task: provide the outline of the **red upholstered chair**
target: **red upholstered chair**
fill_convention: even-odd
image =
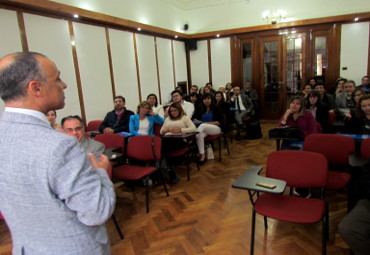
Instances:
[[[104,144],[106,149],[114,148],[115,147],[120,148],[116,150],[123,154],[124,152],[124,138],[122,135],[116,134],[100,134],[95,136],[94,140],[98,141]]]
[[[161,138],[154,136],[133,136],[129,141],[127,147],[127,157],[143,161],[154,161],[158,162],[161,158],[161,146],[162,142]],[[145,184],[146,188],[146,206],[147,214],[149,211],[149,185],[148,181],[151,174],[159,170],[159,174],[162,179],[162,181],[167,197],[169,194],[163,176],[162,172],[157,167],[153,166],[142,166],[132,165],[122,165],[117,167],[113,169],[113,178],[123,181],[130,181],[144,179]]]
[[[324,188],[326,184],[327,176],[327,161],[324,156],[317,153],[302,151],[294,151],[284,150],[272,152],[267,158],[266,177],[282,180],[287,182],[287,186],[293,187],[304,188],[310,187],[313,188],[321,188],[321,198],[305,198],[294,196],[284,194],[280,195],[265,193],[257,197],[254,203],[252,215],[252,222],[251,245],[250,254],[254,254],[255,218],[257,213],[263,215],[265,220],[265,229],[267,225],[266,217],[272,218],[278,220],[296,223],[314,223],[322,221],[322,254],[326,254],[327,224],[328,219],[326,202],[323,200],[324,196]]]
[[[328,125],[331,126],[333,125],[336,120],[336,116],[335,112],[331,111],[329,111],[329,116]]]
[[[322,133],[322,127],[320,123],[318,122],[316,122],[317,128],[318,133]]]
[[[160,131],[162,127],[162,125],[154,123],[153,128],[153,132],[155,136],[161,137]]]
[[[362,140],[360,151],[361,157],[365,159],[369,159],[370,157],[370,138],[369,138]]]
[[[4,220],[4,218],[2,214],[1,213],[0,211],[0,220]]]
[[[355,151],[355,145],[354,140],[350,137],[342,135],[332,134],[311,134],[305,138],[303,149],[305,151],[309,151],[319,153],[325,156],[328,161],[329,168],[343,167],[347,167],[349,164],[349,155]],[[326,188],[332,190],[337,190],[346,187],[350,180],[351,175],[345,172],[332,171],[328,171],[328,178]]]
[[[103,121],[104,120],[93,120],[89,122],[86,128],[86,132],[95,131],[97,131],[98,130],[100,125]]]

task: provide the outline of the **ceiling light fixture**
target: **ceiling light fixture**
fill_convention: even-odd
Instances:
[[[140,26],[139,28],[137,28],[138,31],[142,31],[141,30]]]
[[[353,20],[356,22],[360,19],[357,17]]]
[[[177,34],[176,36],[175,34],[175,38],[178,38]]]
[[[267,10],[262,13],[262,17],[265,22],[268,23],[274,24],[282,22],[286,17],[286,11],[282,10],[278,9],[280,10],[274,11]]]
[[[78,14],[74,14],[73,17],[75,18],[79,18],[79,15]]]
[[[217,34],[216,37],[220,37],[220,34]]]

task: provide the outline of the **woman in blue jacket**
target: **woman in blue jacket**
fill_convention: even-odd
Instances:
[[[138,105],[137,110],[137,114],[135,115],[130,116],[129,130],[131,134],[136,135],[149,135],[153,136],[154,135],[153,130],[154,123],[161,125],[163,125],[164,121],[164,119],[157,114],[155,114],[152,110],[150,105],[148,101],[143,101]]]

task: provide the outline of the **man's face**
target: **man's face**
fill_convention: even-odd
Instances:
[[[76,119],[67,119],[63,124],[63,133],[67,134],[67,135],[75,137],[78,141],[81,141],[85,136],[85,131],[82,123],[80,123],[80,121]]]
[[[124,103],[122,98],[118,98],[114,99],[114,108],[116,111],[120,111],[124,110],[125,104],[126,103]]]
[[[249,90],[250,89],[252,88],[251,82],[246,82],[245,85],[245,89]]]
[[[234,95],[238,96],[240,93],[240,88],[238,87],[234,87],[233,91],[234,93]]]
[[[352,82],[349,82],[345,83],[343,87],[344,87],[344,92],[349,96],[351,95],[355,88],[355,86]]]
[[[316,92],[317,90],[322,96],[325,92],[325,90],[324,86],[320,85],[317,85],[315,88]]]
[[[362,85],[368,86],[369,82],[369,78],[365,77],[363,78],[362,79]]]
[[[197,93],[198,92],[198,88],[193,86],[192,86],[190,90],[190,94],[193,93]]]
[[[55,110],[62,109],[65,104],[65,99],[64,90],[67,86],[60,78],[60,72],[52,61],[44,57],[36,57],[40,63],[42,67],[42,72],[44,77],[44,81],[38,81],[45,86],[45,98],[48,110]]]
[[[172,96],[172,101],[176,103],[176,102],[180,102],[182,100],[182,96],[178,93],[174,93]]]

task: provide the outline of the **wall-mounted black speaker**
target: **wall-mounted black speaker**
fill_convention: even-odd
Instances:
[[[183,30],[186,31],[190,28],[189,27],[188,24],[185,24]]]
[[[189,39],[185,41],[185,45],[186,49],[191,51],[193,50],[197,50],[197,40],[195,39]]]

